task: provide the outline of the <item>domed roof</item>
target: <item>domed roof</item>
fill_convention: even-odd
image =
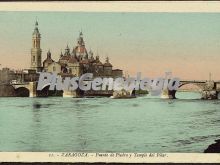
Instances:
[[[43,63],[47,63],[50,64],[51,63],[55,61],[53,59],[52,61],[51,54],[50,50],[49,49],[47,53],[47,57],[43,62]]]
[[[73,56],[72,55],[68,62],[71,63],[77,63],[79,61]]]
[[[67,47],[66,45],[64,56],[70,56],[70,50],[68,45],[67,43]]]
[[[104,63],[104,67],[112,67],[112,64],[110,63]]]
[[[63,58],[63,54],[61,49],[60,59],[62,56]]]
[[[53,63],[55,61],[51,59],[46,59],[42,62],[45,63],[47,62],[49,65],[49,63]]]
[[[105,63],[104,62],[104,67],[112,67],[112,65],[109,61],[109,58],[107,56]]]
[[[85,64],[89,64],[89,60],[87,59],[82,60],[80,63]]]
[[[90,64],[91,63],[95,63],[96,61],[93,59],[89,59]]]
[[[103,64],[99,61],[94,64],[98,66],[103,66]]]
[[[79,36],[77,40],[78,44],[78,45],[83,46],[85,45],[83,38],[83,35],[82,30],[79,34]]]
[[[62,66],[60,67],[66,67],[68,65],[64,63],[61,63],[60,61],[56,63]]]
[[[71,56],[64,55],[59,59],[62,60],[69,60]]]

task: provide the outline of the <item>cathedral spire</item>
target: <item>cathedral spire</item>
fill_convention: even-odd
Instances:
[[[38,26],[38,18],[36,16],[35,25],[36,26]]]
[[[97,53],[96,57],[96,61],[99,62],[99,55]]]
[[[41,71],[41,65],[42,67],[41,60],[42,60],[41,57],[42,51],[40,47],[41,35],[38,28],[38,23],[36,20],[35,24],[34,33],[33,31],[32,38],[32,42],[31,57],[31,69],[33,69],[37,71],[37,72]]]
[[[36,21],[35,24],[35,28],[33,34],[34,35],[35,35],[40,38],[40,35],[38,27],[38,21]]]
[[[64,55],[67,56],[71,55],[70,54],[70,50],[68,44],[67,44]]]
[[[79,37],[83,37],[82,29],[79,34]]]
[[[60,57],[63,57],[62,48],[61,51]]]
[[[105,62],[104,67],[112,67],[112,65],[109,61],[109,57],[107,55]]]
[[[109,57],[107,55],[106,60],[106,61],[104,62],[109,63]]]
[[[77,42],[79,46],[84,46],[85,45],[83,37],[83,35],[82,31],[80,31],[78,41]]]
[[[47,59],[51,59],[51,55],[50,48],[47,53]]]
[[[36,28],[38,25],[38,21],[36,19],[35,26]]]

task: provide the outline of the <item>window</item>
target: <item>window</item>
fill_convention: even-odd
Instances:
[[[54,65],[53,67],[53,71],[56,71],[56,67]]]
[[[35,56],[33,56],[33,62],[35,62]]]

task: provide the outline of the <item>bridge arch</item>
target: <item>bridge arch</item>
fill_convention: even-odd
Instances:
[[[180,84],[179,88],[178,89],[175,94],[176,98],[179,99],[200,99],[202,97],[202,93],[201,93],[204,88],[204,84],[195,83],[191,82],[186,82],[188,83],[184,83]]]
[[[180,84],[178,90],[182,88],[181,87],[185,86],[189,86],[190,85],[196,87],[197,87],[198,92],[199,91],[202,91],[204,87],[204,86],[205,85],[196,83],[190,82],[186,83],[184,83]]]
[[[137,95],[136,94],[136,93],[135,89],[134,89],[130,91],[130,95],[133,96]]]
[[[37,90],[36,92],[38,97],[47,97],[49,93],[49,86],[50,88],[49,83],[48,85],[44,85],[42,89],[43,90]]]
[[[15,96],[18,97],[29,97],[30,93],[30,90],[28,88],[24,87],[17,87],[19,88],[15,88]]]
[[[56,90],[49,90],[50,86],[50,82],[49,84],[45,84],[42,89],[43,90],[37,90],[37,96],[40,97],[56,96],[62,96],[63,94],[63,90],[57,91],[59,90],[54,89]]]

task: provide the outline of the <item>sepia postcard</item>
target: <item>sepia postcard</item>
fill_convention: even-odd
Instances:
[[[94,2],[0,2],[0,162],[78,162],[161,163],[165,162],[184,163],[220,163],[220,34],[220,2]]]

